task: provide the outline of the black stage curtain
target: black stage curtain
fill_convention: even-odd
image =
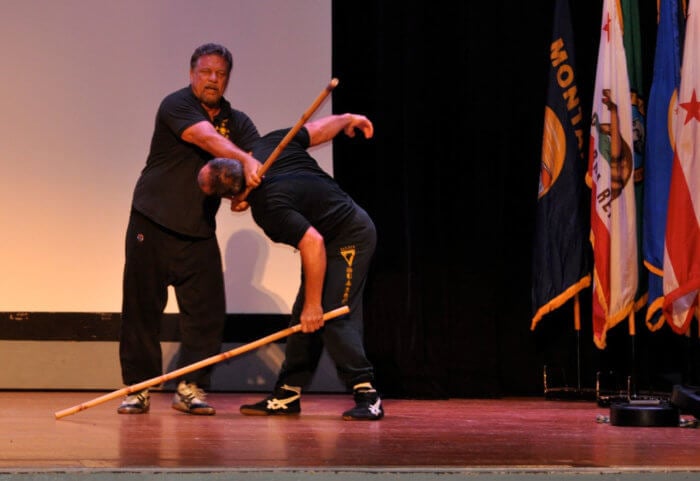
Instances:
[[[377,227],[379,242],[365,297],[365,334],[368,353],[377,368],[377,385],[387,396],[420,398],[481,397],[543,394],[543,366],[561,365],[566,385],[592,387],[597,372],[631,373],[647,384],[685,368],[678,344],[687,341],[669,333],[646,333],[642,319],[635,339],[621,326],[608,332],[608,347],[602,351],[594,347],[590,323],[590,291],[582,296],[582,331],[574,332],[572,309],[568,304],[548,316],[531,332],[530,280],[533,227],[537,193],[549,49],[554,1],[470,2],[466,1],[400,2],[334,0],[333,5],[333,75],[341,81],[333,93],[333,111],[366,113],[375,123],[375,138],[370,141],[337,137],[334,146],[334,175],[344,188],[371,214]],[[596,66],[602,1],[572,1],[580,96],[589,118]],[[656,2],[640,1],[647,91],[651,79],[656,30]]]

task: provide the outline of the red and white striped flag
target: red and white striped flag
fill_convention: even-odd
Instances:
[[[675,120],[676,134],[669,192],[664,255],[663,287],[664,295],[663,311],[669,325],[676,333],[685,334],[690,329],[690,322],[698,307],[698,293],[700,289],[700,104],[700,13],[697,0],[689,0],[679,94]]]
[[[606,331],[633,314],[634,300],[637,288],[638,276],[635,192],[633,178],[633,139],[629,81],[618,2],[614,0],[604,0],[601,25],[601,33],[594,93],[587,180],[591,188],[591,239],[594,254],[593,301],[593,332],[595,344],[601,349],[606,348]]]

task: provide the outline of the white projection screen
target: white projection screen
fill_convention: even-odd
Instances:
[[[124,238],[133,188],[147,155],[156,109],[163,96],[188,84],[189,57],[196,46],[210,41],[226,45],[234,55],[234,68],[226,96],[235,107],[251,115],[261,132],[294,125],[331,79],[331,0],[3,0],[0,4],[0,43],[3,47],[0,98],[0,152],[3,180],[0,192],[0,312],[120,312]],[[218,216],[218,237],[223,256],[229,313],[289,313],[299,282],[299,257],[292,248],[270,242],[253,222],[249,213],[232,213],[224,200]],[[312,151],[324,168],[331,174],[331,147],[329,143]],[[332,95],[317,111],[313,118],[331,113]],[[172,289],[166,312],[177,312]]]

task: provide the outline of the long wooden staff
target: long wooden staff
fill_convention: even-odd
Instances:
[[[321,92],[309,107],[302,115],[295,125],[289,131],[265,161],[257,172],[260,177],[264,175],[287,145],[298,132],[336,86],[338,85],[339,81],[337,78],[333,78],[325,88]],[[241,202],[246,199],[250,189],[247,189],[234,199],[238,202]]]
[[[170,372],[112,392],[66,409],[54,413],[56,419],[60,419],[116,398],[134,393],[165,382],[199,369],[225,360],[255,349],[300,331],[301,325],[297,324],[293,326],[279,331],[247,344],[205,359]],[[340,316],[349,312],[349,306],[343,306],[323,314],[324,321]]]

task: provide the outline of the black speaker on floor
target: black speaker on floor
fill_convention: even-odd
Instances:
[[[678,427],[680,422],[680,410],[669,402],[660,400],[644,400],[636,402],[634,401],[627,402],[613,403],[610,408],[610,424],[616,426],[653,427]]]
[[[693,415],[695,418],[700,419],[700,387],[696,386],[690,386],[674,385],[671,396],[670,401],[673,405],[677,407],[681,412]]]

